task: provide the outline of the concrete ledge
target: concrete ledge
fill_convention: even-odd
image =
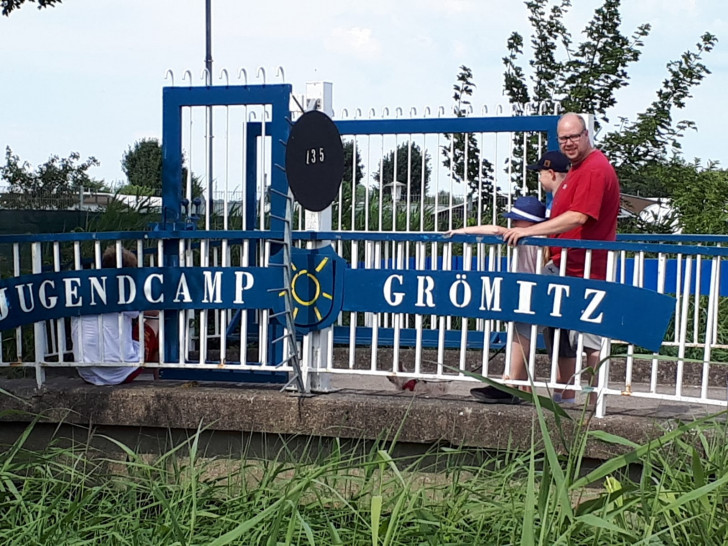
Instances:
[[[266,387],[237,384],[199,384],[195,382],[149,381],[114,387],[94,387],[74,378],[56,377],[49,380],[42,390],[36,390],[34,382],[27,379],[1,381],[0,387],[18,398],[0,394],[0,420],[10,423],[26,423],[41,414],[41,422],[74,424],[93,427],[135,427],[166,430],[171,429],[197,430],[201,425],[215,431],[369,440],[398,438],[398,442],[430,446],[436,443],[501,450],[530,448],[532,425],[536,426],[536,409],[528,405],[512,406],[479,404],[463,396],[425,397],[404,392],[343,390],[322,395],[300,396]],[[629,415],[613,415],[603,419],[590,419],[589,428],[604,430],[639,443],[658,437],[670,420]],[[625,451],[623,447],[592,441],[587,446],[587,458],[604,459]],[[562,430],[568,440],[573,434],[575,425],[581,418],[581,410],[568,410],[574,421],[562,421]],[[548,426],[555,444],[560,445],[553,416],[547,415]],[[536,439],[541,437],[537,428]]]

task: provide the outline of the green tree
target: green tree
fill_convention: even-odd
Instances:
[[[493,190],[493,165],[486,159],[481,159],[481,153],[475,135],[471,133],[445,134],[446,143],[442,148],[443,164],[450,172],[454,180],[459,183],[466,182],[469,194],[476,198],[480,195],[486,207],[490,204]],[[475,86],[471,69],[466,66],[462,65],[453,88],[453,98],[455,102],[454,113],[456,117],[466,117],[471,104],[468,99],[472,94]]]
[[[672,158],[669,162],[665,162],[661,167],[664,171],[662,178],[669,189],[671,196],[671,203],[676,213],[680,224],[686,233],[716,234],[728,234],[728,171],[718,169],[716,163],[710,161],[706,167],[702,168],[698,159],[689,164],[680,158]],[[659,168],[653,164],[652,168]]]
[[[162,147],[158,140],[153,138],[136,141],[123,155],[121,161],[122,170],[127,178],[128,184],[118,190],[121,194],[162,196]],[[193,197],[198,197],[204,193],[199,179],[193,173],[192,178],[192,191]],[[182,186],[184,194],[188,172],[183,159],[182,174]]]
[[[28,162],[24,162],[7,147],[4,166],[0,167],[0,179],[9,185],[9,191],[0,195],[0,204],[6,208],[39,209],[62,209],[77,203],[79,191],[109,191],[102,181],[98,181],[90,177],[87,170],[100,164],[94,157],[89,157],[85,162],[80,162],[80,155],[73,151],[66,159],[55,155],[34,169]]]
[[[615,92],[628,84],[627,67],[639,60],[645,37],[649,34],[650,24],[639,25],[629,38],[621,32],[620,0],[606,0],[594,11],[594,15],[581,34],[586,38],[579,44],[574,44],[571,34],[562,21],[571,6],[571,0],[563,0],[549,7],[551,0],[529,0],[525,2],[533,32],[531,40],[532,59],[527,62],[533,71],[527,79],[524,70],[519,64],[523,56],[523,37],[517,32],[512,33],[507,42],[507,55],[502,59],[506,69],[504,74],[505,92],[512,104],[521,109],[529,107],[534,113],[559,102],[563,111],[589,112],[595,114],[597,130],[603,122],[608,122],[607,110],[616,104]]]
[[[127,177],[128,185],[135,188],[145,188],[147,192],[151,191],[155,195],[161,195],[162,187],[162,148],[157,139],[143,139],[134,143],[123,155],[121,161],[122,170]]]
[[[708,162],[707,166],[703,166],[699,160],[688,162],[676,155],[667,160],[651,162],[642,167],[641,172],[646,179],[659,181],[660,188],[671,197],[667,201],[674,211],[661,219],[646,219],[636,218],[624,223],[620,226],[620,231],[636,231],[650,233],[672,233],[676,224],[686,233],[728,235],[728,171],[719,169],[716,162]]]
[[[523,66],[524,40],[521,34],[513,32],[506,42],[507,55],[503,58],[505,93],[516,111],[547,113],[554,112],[556,103],[561,105],[561,111],[587,112],[595,115],[595,129],[608,122],[607,110],[616,104],[615,92],[628,84],[627,67],[639,59],[644,39],[650,31],[650,25],[639,25],[629,38],[620,31],[621,18],[619,12],[620,0],[606,0],[595,11],[582,33],[584,40],[576,45],[563,21],[572,1],[528,0],[525,4],[533,31],[530,42],[531,56],[527,63],[530,68],[528,78]],[[520,181],[517,173],[522,172],[524,158],[534,161],[540,154],[539,141],[543,142],[543,135],[533,134],[524,141],[522,136],[514,137],[512,170],[515,182]],[[527,182],[529,192],[536,189],[537,179],[530,176]]]
[[[27,1],[25,0],[0,0],[0,7],[2,11],[2,15],[7,16],[14,10],[20,8],[22,4],[23,4]],[[37,2],[39,9],[47,7],[51,7],[62,2],[62,0],[27,0],[30,3]]]
[[[343,182],[351,184],[353,175],[355,179],[355,183],[359,184],[363,181],[364,175],[363,165],[360,153],[359,148],[356,149],[356,158],[354,161],[354,140],[347,140],[343,143],[344,155],[344,167]]]
[[[687,51],[667,65],[668,76],[658,91],[656,100],[637,116],[634,122],[622,117],[620,128],[601,135],[599,129],[609,123],[608,110],[616,105],[616,92],[629,84],[628,69],[639,60],[644,43],[651,29],[649,24],[639,25],[629,36],[621,32],[620,0],[604,0],[583,30],[581,43],[575,43],[562,20],[571,6],[571,0],[529,0],[525,2],[532,28],[530,70],[527,78],[524,66],[523,36],[515,32],[508,38],[504,72],[505,92],[516,109],[549,113],[553,104],[560,104],[562,111],[594,113],[599,146],[609,156],[619,175],[624,192],[660,197],[669,195],[668,185],[664,180],[670,168],[677,168],[671,157],[680,152],[679,140],[685,131],[695,127],[691,121],[674,121],[674,111],[683,108],[693,89],[709,72],[701,58],[715,46],[717,38],[708,32],[702,35],[695,49]],[[535,159],[543,150],[537,148],[538,135],[531,135],[524,146],[522,137],[514,139],[514,159],[513,172],[521,172],[523,158]],[[535,188],[536,181],[534,177],[529,183],[529,188]]]
[[[383,195],[392,195],[392,189],[396,183],[402,184],[401,189],[401,199],[406,200],[409,195],[410,200],[418,199],[428,191],[431,173],[430,158],[426,151],[423,156],[420,146],[411,141],[397,145],[395,158],[395,151],[391,151],[382,158],[381,169],[374,173],[373,178],[381,184]],[[396,177],[395,174],[395,163],[396,165]]]
[[[363,165],[358,147],[355,154],[355,140],[345,140],[343,144],[344,152],[344,168],[340,193],[338,198],[334,200],[332,213],[334,217],[338,219],[339,209],[341,207],[342,217],[342,224],[339,229],[347,230],[352,229],[352,222],[356,225],[361,210],[353,211],[354,220],[352,220],[352,210],[353,202],[357,202],[357,210],[366,197],[367,189],[363,183],[364,175]],[[353,177],[355,184],[352,184]]]
[[[680,139],[687,130],[696,128],[695,123],[689,120],[674,121],[673,112],[684,107],[693,87],[697,86],[710,72],[702,61],[703,55],[711,51],[718,40],[714,35],[705,32],[693,50],[684,52],[679,59],[667,64],[668,76],[656,94],[656,98],[643,113],[638,114],[634,122],[624,119],[620,130],[608,133],[601,142],[601,146],[615,164],[625,193],[638,193],[653,197],[668,197],[669,182],[662,183],[660,179],[668,176],[661,165],[679,170],[681,163],[671,159],[681,154]],[[658,171],[662,177],[657,179],[652,175]]]

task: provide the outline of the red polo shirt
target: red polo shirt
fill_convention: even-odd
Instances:
[[[553,239],[569,239],[614,241],[616,237],[617,218],[620,206],[620,186],[615,170],[601,151],[595,150],[579,164],[571,169],[554,196],[551,214],[551,219],[567,211],[576,211],[589,216],[586,223],[564,233],[553,235]],[[567,256],[566,275],[583,277],[586,253],[586,249],[568,249]],[[604,280],[606,276],[606,264],[607,252],[594,250],[592,256],[590,278]],[[555,265],[560,266],[560,247],[551,247],[551,256]]]

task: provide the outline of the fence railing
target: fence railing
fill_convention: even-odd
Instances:
[[[629,396],[726,406],[726,365],[728,361],[727,299],[728,276],[722,274],[728,249],[723,237],[657,236],[623,236],[616,242],[564,242],[566,254],[573,248],[587,248],[587,259],[595,250],[608,252],[608,282],[641,287],[674,297],[674,315],[659,351],[649,351],[616,339],[603,341],[597,381],[591,385],[581,355],[577,358],[575,383],[570,385],[557,382],[557,359],[535,343],[526,358],[536,388],[596,391],[600,394],[599,416],[604,414],[609,396]],[[513,323],[483,318],[476,319],[437,314],[436,309],[426,314],[366,312],[341,312],[333,326],[324,369],[302,361],[306,374],[396,375],[436,380],[474,381],[467,373],[473,371],[498,380],[506,373],[512,356],[507,349],[513,334]],[[10,236],[0,237],[0,266],[4,279],[99,268],[105,247],[127,248],[139,256],[139,267],[212,268],[269,266],[279,238],[275,233],[256,231],[189,232],[146,232]],[[274,342],[276,325],[268,309],[197,309],[193,302],[180,311],[161,310],[158,318],[159,360],[141,363],[145,367],[194,371],[211,370],[220,371],[291,372],[285,365],[279,365]],[[507,248],[495,237],[459,236],[450,240],[438,234],[362,232],[297,233],[294,238],[301,247],[313,240],[331,241],[351,270],[508,272],[521,247]],[[40,384],[48,367],[75,367],[91,365],[78,360],[70,333],[70,316],[78,311],[68,310],[69,317],[23,325],[2,332],[0,366],[34,367]],[[50,296],[44,292],[45,299],[26,296],[25,306],[45,306]],[[144,320],[136,326],[144,355]],[[526,242],[539,248],[549,245],[548,240],[530,239]],[[334,352],[342,349],[347,358],[333,359]],[[506,349],[504,358],[493,360],[494,353]],[[118,366],[119,362],[91,363]],[[138,367],[138,361],[120,364]],[[171,357],[169,347],[178,348]]]

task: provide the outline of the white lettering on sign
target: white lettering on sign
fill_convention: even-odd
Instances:
[[[163,275],[159,274],[151,274],[145,280],[143,286],[143,292],[146,300],[151,303],[164,303],[164,298],[163,291],[160,295],[158,299],[154,299],[152,295],[152,281],[156,279],[161,284],[163,284]]]
[[[587,299],[591,296],[586,308],[580,318],[582,321],[596,323],[602,323],[603,319],[603,312],[596,316],[594,314],[606,295],[606,292],[602,290],[592,289],[585,289],[585,299]]]
[[[568,285],[554,284],[549,283],[547,291],[547,294],[550,295],[554,292],[554,297],[552,309],[550,315],[556,317],[562,317],[561,309],[563,300],[563,296],[569,297],[570,289]]]
[[[21,308],[25,312],[31,312],[34,308],[34,299],[32,289],[33,283],[29,283],[27,284],[23,284],[16,286],[16,291],[17,291]],[[28,292],[30,296],[30,303],[26,302],[25,290],[26,286],[28,288]]]
[[[271,283],[278,284],[279,280],[272,278],[270,272],[255,268],[241,271],[237,268],[227,272],[224,268],[191,268],[183,272],[179,271],[140,268],[132,273],[114,273],[107,270],[90,272],[43,274],[26,278],[0,280],[0,307],[0,323],[9,328],[40,321],[71,316],[114,313],[120,309],[172,308],[184,308],[197,305],[206,308],[212,305],[252,305],[268,309],[269,303],[266,295],[279,289],[267,289]],[[259,283],[265,287],[258,293],[250,294],[249,289],[256,289]],[[434,288],[425,282],[425,294]],[[425,295],[423,301],[427,302],[431,297]]]
[[[572,296],[572,286],[568,284],[531,280],[515,279],[515,293],[504,301],[502,294],[505,276],[480,276],[480,302],[477,301],[477,286],[470,286],[475,279],[470,280],[467,273],[456,273],[454,278],[447,286],[447,298],[446,302],[458,309],[467,309],[479,303],[478,310],[482,312],[503,312],[503,301],[509,302],[509,311],[514,314],[521,315],[563,318],[565,309],[572,309],[574,305],[587,304],[580,315],[580,321],[600,324],[604,322],[604,312],[601,311],[607,292],[599,289],[585,289],[584,295],[578,290],[576,296]],[[401,307],[405,304],[414,308],[438,309],[438,282],[442,282],[437,276],[428,274],[418,274],[415,293],[413,278],[400,274],[391,274],[386,277],[383,286],[383,296],[386,304],[392,308]],[[544,309],[534,307],[534,301],[545,302]]]
[[[119,296],[118,303],[121,305],[129,304],[133,302],[136,297],[136,285],[134,280],[131,276],[125,275],[120,275],[117,277],[118,283],[118,292]]]
[[[222,303],[221,288],[222,271],[216,271],[213,276],[212,272],[208,271],[203,271],[204,285],[204,290],[203,303]]]
[[[322,163],[325,161],[325,154],[323,146],[318,148],[310,148],[306,150],[306,163],[307,165],[311,164]]]
[[[492,277],[482,277],[481,280],[482,285],[481,302],[479,310],[483,311],[487,310],[499,312],[502,311],[501,306],[501,287],[503,279],[502,277],[490,278]]]
[[[180,277],[176,291],[175,297],[173,301],[176,303],[185,302],[183,303],[188,303],[192,302],[189,287],[184,273],[182,273]]]
[[[518,306],[514,311],[514,313],[533,315],[536,313],[531,308],[532,294],[533,288],[537,283],[535,282],[518,280],[519,290]]]
[[[417,277],[418,281],[417,298],[416,307],[425,307],[434,308],[435,306],[434,297],[432,293],[435,286],[434,279],[430,276],[422,275]]]
[[[238,305],[244,304],[244,291],[253,287],[254,283],[254,278],[251,273],[247,272],[235,271],[235,298],[234,303]]]
[[[450,301],[456,308],[464,308],[469,304],[472,298],[472,291],[469,285],[466,281],[466,274],[458,274],[455,281],[451,286],[449,292]],[[458,293],[462,290],[462,299],[458,299]]]
[[[401,287],[403,280],[403,275],[390,275],[386,280],[384,284],[383,290],[385,299],[388,304],[392,306],[399,306],[402,302],[404,298],[405,294],[402,292],[392,292],[392,284],[396,279]]]
[[[48,296],[46,290],[49,286],[52,290],[55,288],[55,282],[51,280],[47,280],[42,282],[39,288],[39,299],[42,305],[47,309],[51,309],[56,306],[58,298],[57,296]]]
[[[8,315],[8,306],[7,302],[6,293],[7,288],[5,287],[0,290],[0,320],[5,319]]]
[[[107,303],[106,283],[107,277],[105,276],[99,277],[101,278],[90,277],[90,305],[93,306],[97,305],[96,297],[97,295],[99,299],[105,306]]]
[[[80,278],[67,278],[63,280],[65,287],[65,301],[66,307],[81,307],[83,303],[83,299],[79,296],[78,292],[80,285]]]

